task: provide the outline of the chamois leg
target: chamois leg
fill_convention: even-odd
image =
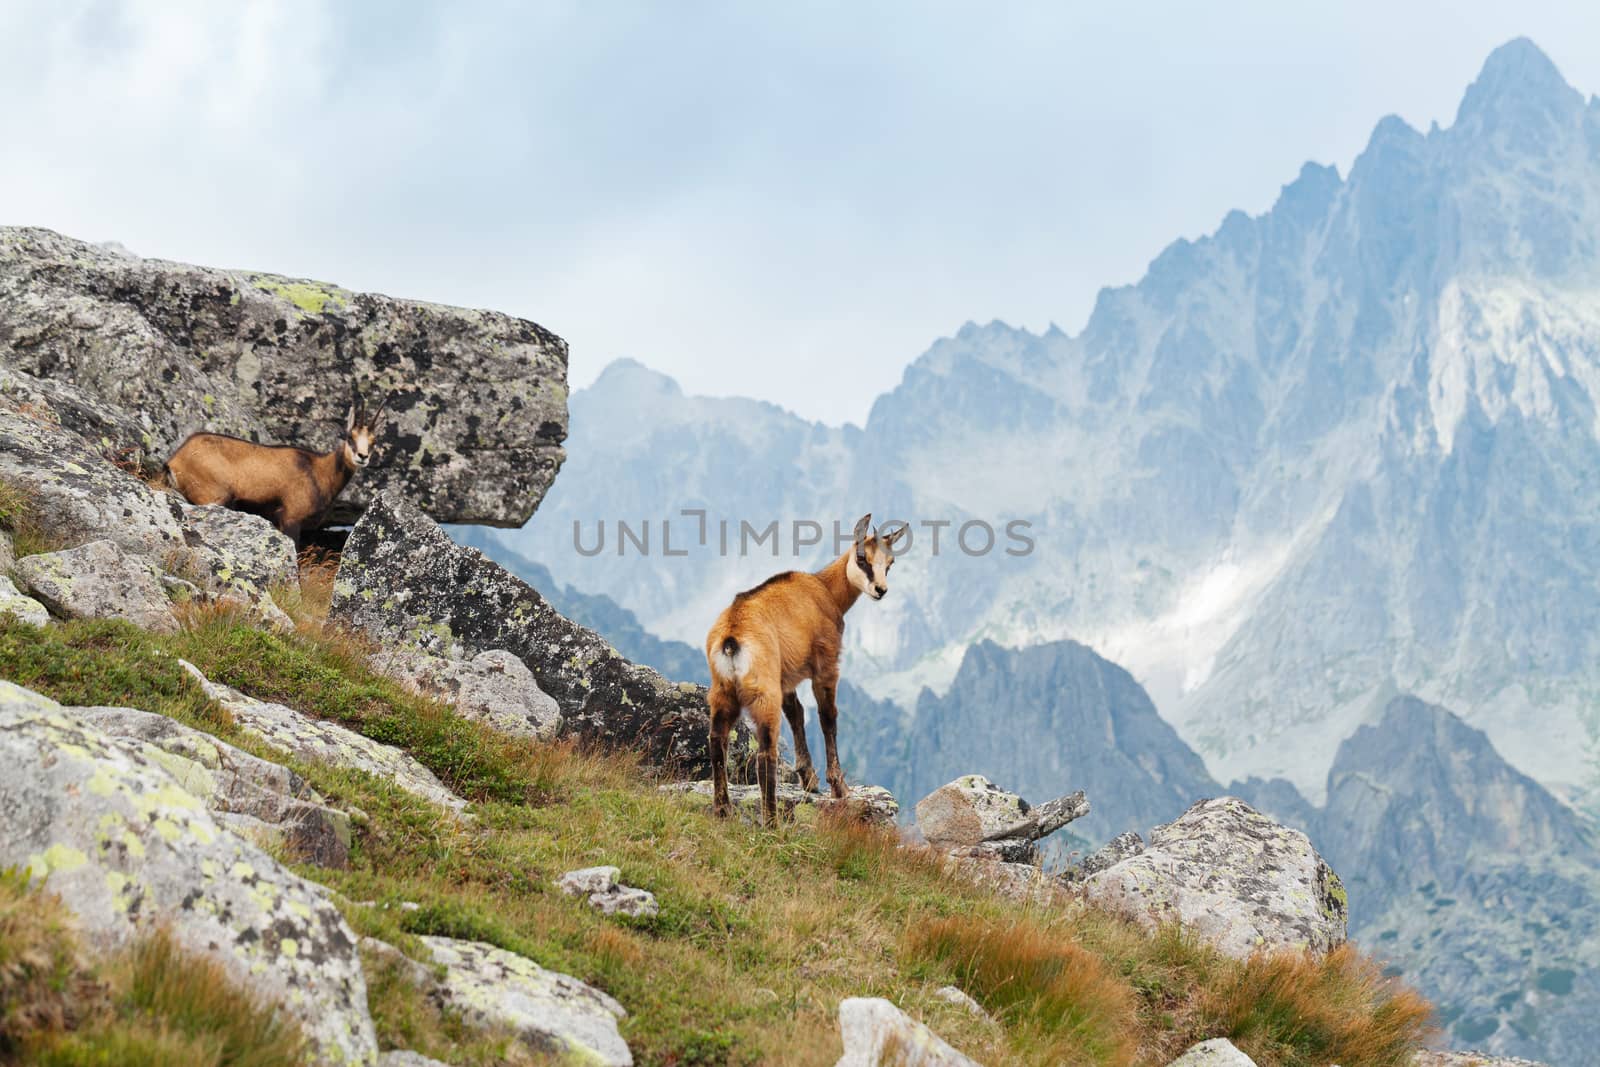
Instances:
[[[728,736],[740,713],[739,703],[731,685],[717,681],[709,692],[710,719],[708,744],[713,774],[713,811],[716,816],[725,818],[731,814],[732,808],[729,800],[726,765]]]
[[[791,691],[784,696],[782,708],[793,733],[796,758],[796,769],[799,776],[802,788],[809,792],[817,790],[818,778],[809,752],[805,726],[804,711],[796,693]]]
[[[844,776],[838,760],[836,741],[837,710],[835,700],[835,685],[814,683],[814,690],[817,696],[819,718],[825,742],[827,779],[835,798],[842,799],[847,795]]]
[[[757,775],[761,793],[764,824],[771,828],[777,825],[776,795],[778,742],[781,725],[781,704],[775,695],[775,690],[763,690],[751,699],[748,707],[758,740]]]

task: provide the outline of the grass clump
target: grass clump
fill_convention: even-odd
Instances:
[[[0,1063],[46,1067],[167,1067],[297,1067],[306,1061],[307,1047],[298,1029],[233,981],[214,960],[182,951],[165,931],[158,930],[96,965],[89,962],[60,901],[30,885],[24,874],[11,870],[0,872]]]
[[[49,532],[39,516],[34,493],[26,486],[18,482],[0,479],[0,530],[4,530],[11,539],[13,557],[18,558],[54,551],[61,547],[60,539]]]

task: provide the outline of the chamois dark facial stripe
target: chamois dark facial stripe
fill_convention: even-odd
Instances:
[[[865,552],[864,544],[858,542],[856,546],[856,561],[858,565],[862,570],[869,584],[874,581],[874,574],[872,565]]]

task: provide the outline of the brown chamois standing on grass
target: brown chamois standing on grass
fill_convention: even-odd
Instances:
[[[371,462],[373,446],[388,398],[369,416],[358,396],[348,411],[344,434],[334,449],[324,453],[287,445],[264,445],[221,434],[199,432],[187,437],[166,463],[167,481],[194,505],[222,505],[264,516],[298,545],[302,528],[319,526],[329,508],[354,474]]]
[[[786,571],[739,595],[719,616],[707,636],[706,651],[712,681],[709,691],[710,725],[709,742],[714,781],[714,811],[719,817],[730,814],[726,768],[728,735],[743,709],[749,710],[759,742],[758,771],[764,820],[771,826],[776,822],[777,751],[782,717],[788,718],[794,738],[797,770],[807,791],[815,789],[818,782],[806,741],[803,709],[794,690],[804,680],[811,679],[826,747],[827,780],[836,799],[847,793],[836,745],[838,663],[846,613],[862,593],[878,601],[887,593],[887,575],[894,561],[895,546],[910,530],[905,524],[886,535],[870,533],[870,513],[855,524],[852,547],[817,573]]]

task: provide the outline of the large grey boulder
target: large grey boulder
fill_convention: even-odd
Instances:
[[[840,1003],[839,1022],[845,1052],[836,1067],[977,1067],[976,1062],[954,1049],[924,1024],[909,1017],[891,1002],[882,998],[848,998]]]
[[[1170,1063],[1167,1067],[1257,1067],[1256,1062],[1225,1038],[1216,1038],[1194,1045],[1181,1056]]]
[[[347,523],[379,491],[395,488],[442,520],[518,527],[530,516],[560,466],[566,427],[566,344],[534,323],[504,315],[346,291],[326,283],[142,259],[38,229],[0,228],[0,340],[19,369],[38,378],[67,379],[105,405],[146,416],[149,452],[162,459],[192,431],[219,431],[261,441],[327,449],[337,440],[353,385],[369,396],[394,394],[374,465],[353,480],[329,517]]]
[[[433,655],[402,647],[381,650],[371,658],[371,666],[412,690],[452,705],[458,713],[509,734],[543,741],[552,739],[560,729],[561,713],[556,701],[541,690],[527,666],[513,654],[496,648],[465,659]]]
[[[40,602],[21,593],[9,577],[0,577],[0,615],[10,614],[20,621],[35,626],[44,626],[49,620],[48,610]]]
[[[927,795],[916,806],[917,828],[929,846],[973,856],[993,858],[1008,862],[1032,863],[1039,857],[1035,843],[1091,810],[1082,790],[1034,807],[1017,794],[1001,789],[983,775],[969,774],[958,778]]]
[[[155,762],[71,716],[47,698],[0,681],[0,831],[0,866],[21,865],[67,904],[95,947],[111,950],[146,932],[166,925],[182,948],[214,958],[237,980],[288,1011],[318,1048],[321,1062],[370,1064],[378,1051],[355,937],[322,888],[293,874],[260,849],[218,824],[204,804]]]
[[[284,845],[298,857],[325,867],[347,867],[352,833],[349,815],[330,807],[306,781],[290,769],[255,756],[165,716],[123,707],[83,707],[66,709],[71,716],[133,746],[147,758],[167,770],[180,785],[201,800],[225,825],[262,845]]]
[[[145,558],[128,554],[114,541],[98,540],[70,549],[25,557],[17,562],[13,572],[29,593],[56,615],[65,618],[125,619],[143,628],[160,632],[175,632],[179,626],[157,568]]]
[[[618,1031],[617,1022],[627,1014],[621,1005],[609,995],[565,974],[549,971],[520,955],[487,944],[433,936],[421,937],[435,963],[445,968],[445,976],[433,987],[433,995],[441,1004],[460,1013],[472,1025],[510,1030],[528,1045],[570,1062],[606,1067],[631,1067],[632,1053]]]
[[[294,756],[362,771],[435,804],[453,814],[460,814],[468,803],[446,787],[431,771],[405,751],[371,739],[338,724],[315,718],[282,704],[261,701],[224,684],[213,682],[192,664],[179,659],[179,664],[199,682],[205,694],[223,706],[232,716],[239,727]]]
[[[191,566],[201,571],[200,584],[218,595],[237,595],[253,603],[276,585],[292,585],[298,582],[298,569],[294,543],[266,519],[259,516],[216,506],[196,506],[184,504],[182,508],[186,539],[191,550]]]
[[[639,748],[651,762],[693,775],[709,774],[707,693],[702,686],[673,682],[620,656],[601,636],[561,616],[539,593],[477,551],[456,545],[427,515],[389,494],[373,501],[351,533],[342,554],[329,615],[332,620],[364,633],[381,645],[450,658],[467,658],[491,650],[509,651],[527,665],[539,688],[556,700],[561,715],[560,734],[604,746]],[[743,727],[730,747],[730,772],[737,771],[750,755],[749,730]]]
[[[1284,827],[1233,797],[1199,801],[1174,822],[1155,828],[1145,849],[1082,880],[1082,892],[1093,904],[1125,914],[1148,927],[1176,920],[1229,956],[1243,959],[1260,950],[1301,949],[1320,956],[1346,940],[1347,904],[1343,884],[1302,832]]]

